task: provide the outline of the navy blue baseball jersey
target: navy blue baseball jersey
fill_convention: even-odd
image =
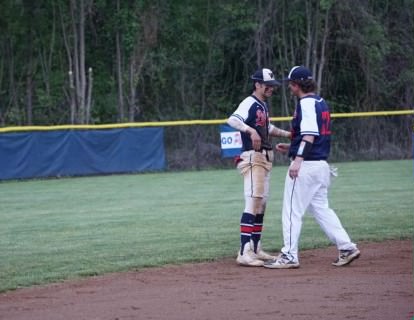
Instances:
[[[301,141],[304,135],[311,135],[315,137],[312,147],[304,160],[327,160],[330,152],[331,129],[330,122],[330,115],[329,108],[324,99],[316,95],[308,95],[299,100],[292,121],[291,132],[292,134],[291,143],[289,151],[289,157],[295,158]]]
[[[236,117],[242,121],[247,125],[253,128],[257,131],[261,138],[262,142],[262,148],[267,150],[271,150],[272,146],[269,137],[269,124],[270,126],[269,113],[267,103],[263,102],[258,99],[252,94],[241,102],[236,110],[232,115]],[[253,149],[252,142],[249,134],[245,132],[241,132],[241,137],[243,146],[241,151],[247,151]]]

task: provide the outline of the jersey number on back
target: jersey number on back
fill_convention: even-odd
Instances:
[[[322,111],[322,123],[320,133],[322,135],[329,135],[331,134],[330,127],[330,114],[328,111],[324,111],[323,113]]]

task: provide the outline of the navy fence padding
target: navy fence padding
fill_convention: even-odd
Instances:
[[[13,179],[70,176],[151,171],[165,169],[164,134],[163,128],[124,128],[122,129],[100,130],[72,130],[13,133],[0,134],[0,180]]]

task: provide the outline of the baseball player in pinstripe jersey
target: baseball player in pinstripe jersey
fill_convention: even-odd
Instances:
[[[261,236],[265,210],[269,192],[270,175],[273,162],[273,148],[270,140],[270,136],[290,137],[290,132],[278,128],[270,123],[268,106],[266,101],[280,83],[274,79],[271,69],[263,68],[256,71],[251,77],[253,84],[253,93],[242,101],[228,120],[228,124],[241,132],[241,136],[243,147],[237,167],[244,178],[244,191],[245,205],[240,224],[241,244],[236,260],[239,265],[257,267],[263,266],[264,261],[276,258],[263,251],[261,244]]]
[[[336,246],[339,252],[339,256],[332,264],[336,266],[345,266],[360,256],[360,252],[343,227],[335,212],[329,207],[328,198],[328,192],[331,176],[330,168],[327,162],[330,151],[330,139],[331,135],[330,114],[327,104],[324,99],[316,94],[316,84],[309,69],[302,66],[295,66],[291,70],[286,80],[289,81],[290,92],[299,99],[292,121],[292,135],[290,144],[277,144],[276,149],[282,152],[287,152],[292,161],[287,172],[285,183],[282,216],[284,246],[277,258],[264,264],[266,268],[282,269],[299,267],[298,247],[303,215],[307,212],[313,216],[327,236]]]

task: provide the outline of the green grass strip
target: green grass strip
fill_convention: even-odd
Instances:
[[[195,172],[161,173],[22,181],[0,182],[0,291],[93,275],[168,264],[214,260],[235,255],[239,244],[239,219],[244,206],[242,190],[242,179],[236,170],[210,170]],[[338,163],[339,173],[331,188],[330,203],[337,213],[353,241],[381,241],[387,239],[405,239],[413,237],[414,178],[412,160],[396,161],[381,161]],[[278,251],[282,245],[281,214],[283,187],[287,166],[275,166],[272,173],[271,191],[263,236],[264,249]],[[329,245],[328,240],[313,219],[306,216],[302,231],[301,250]]]

